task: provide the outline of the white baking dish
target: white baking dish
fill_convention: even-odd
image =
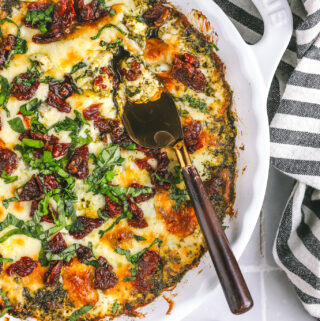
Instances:
[[[286,0],[253,0],[264,19],[265,31],[263,38],[257,45],[250,46],[245,43],[229,19],[217,5],[211,0],[172,0],[171,3],[188,16],[195,9],[201,11],[211,23],[215,32],[218,36],[219,55],[225,64],[227,80],[234,92],[234,100],[233,107],[238,117],[237,123],[238,135],[237,139],[238,155],[238,177],[236,185],[236,196],[235,209],[238,214],[237,218],[231,221],[227,234],[236,257],[239,258],[248,242],[259,216],[264,196],[267,181],[269,164],[269,133],[266,106],[267,95],[273,74],[288,43],[292,32],[292,21],[291,12]],[[204,255],[198,267],[189,271],[173,291],[164,294],[173,297],[175,304],[171,313],[167,316],[168,304],[162,296],[147,306],[138,310],[145,315],[144,320],[153,321],[159,320],[166,321],[177,321],[181,320],[202,303],[207,295],[213,291],[218,283],[209,255]],[[119,317],[118,321],[132,320],[132,317]],[[11,316],[9,320],[17,320]],[[244,145],[244,149],[238,149]]]
[[[236,219],[231,220],[227,234],[236,258],[240,257],[248,242],[258,219],[263,202],[268,175],[269,163],[269,132],[266,106],[267,96],[273,75],[290,39],[292,32],[292,18],[291,11],[286,0],[253,0],[264,21],[265,32],[260,42],[253,46],[247,45],[229,19],[219,7],[211,0],[171,0],[172,4],[189,17],[193,9],[199,10],[206,16],[212,27],[218,38],[219,55],[226,67],[226,77],[234,93],[234,99],[233,108],[238,116],[237,125],[238,134],[237,138],[238,158],[238,178],[236,184],[236,196],[235,209],[238,214]],[[171,313],[167,316],[168,304],[163,297],[157,298],[154,302],[138,311],[146,315],[144,320],[153,321],[159,320],[166,321],[180,321],[204,301],[205,297],[214,290],[218,282],[208,253],[202,259],[198,267],[188,272],[173,291],[163,294],[172,298],[175,304]],[[132,318],[123,317],[118,320],[132,320]],[[211,306],[214,310],[214,301]],[[244,145],[244,149],[238,149]]]

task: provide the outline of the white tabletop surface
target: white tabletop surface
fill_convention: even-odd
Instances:
[[[229,311],[222,292],[220,287],[196,310],[188,317],[183,321],[291,321],[315,321],[312,317],[307,314],[297,297],[293,288],[286,276],[275,263],[272,254],[272,248],[280,218],[293,185],[293,180],[272,168],[270,171],[267,191],[260,219],[245,251],[240,259],[240,263],[242,270],[250,288],[255,304],[252,310],[245,314],[240,316],[234,316]]]

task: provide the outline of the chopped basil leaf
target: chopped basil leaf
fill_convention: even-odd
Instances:
[[[25,18],[26,21],[31,23],[33,26],[37,26],[37,27],[42,34],[47,32],[48,31],[47,26],[52,23],[52,17],[55,5],[53,2],[47,9],[43,11],[33,10],[31,11],[29,10],[26,15]]]
[[[21,32],[19,27],[15,22],[8,18],[5,18],[0,21],[0,25],[2,25],[6,22],[8,22],[14,24],[17,28],[17,32],[15,44],[13,50],[11,50],[5,62],[4,63],[4,67],[7,68],[8,68],[10,61],[14,54],[24,54],[26,53],[28,49],[26,40],[25,40],[21,38],[20,37]]]
[[[176,203],[173,208],[174,210],[178,210],[182,203],[188,200],[189,199],[189,195],[187,191],[188,190],[183,189],[183,190],[178,188],[176,185],[172,185],[170,189],[170,193],[169,198],[176,201]]]
[[[68,319],[68,321],[75,321],[81,316],[91,310],[94,307],[91,305],[86,305],[77,310],[72,313],[71,315]]]
[[[136,148],[136,144],[132,143],[133,144],[124,144],[120,146],[123,148],[129,150],[135,150]]]
[[[2,318],[7,312],[11,307],[10,301],[3,291],[4,290],[0,289],[0,296],[2,297],[5,304],[5,308],[2,311],[0,315],[0,318]]]
[[[117,248],[114,250],[117,254],[122,255],[124,255],[126,258],[134,267],[130,269],[131,275],[131,277],[127,277],[122,280],[125,281],[130,281],[135,280],[136,276],[136,274],[138,271],[138,262],[141,256],[149,249],[154,245],[157,244],[158,248],[162,244],[162,240],[156,238],[149,246],[134,254],[131,254],[130,250],[123,249],[121,248]]]
[[[25,128],[22,119],[19,117],[15,117],[15,118],[8,120],[8,123],[12,129],[13,130],[19,133],[23,133],[25,132]]]
[[[39,132],[47,134],[48,132],[47,128],[41,123],[40,123],[39,119],[39,115],[37,114],[32,118],[31,123],[31,131],[35,132]]]
[[[182,101],[187,101],[191,107],[193,107],[199,109],[202,113],[206,113],[208,112],[206,108],[207,104],[204,102],[195,98],[190,96],[191,95],[185,94],[182,98],[181,97]]]
[[[97,213],[99,218],[104,219],[102,220],[106,221],[110,219],[110,217],[103,214],[101,210],[102,209],[98,209]]]
[[[10,86],[8,81],[7,78],[6,78],[1,75],[0,76],[0,107],[1,107],[6,111],[7,117],[10,117],[10,113],[8,109],[7,108],[7,104],[10,96],[11,86]]]
[[[109,12],[111,17],[115,16],[117,13],[113,8],[108,7],[106,10]]]
[[[134,92],[130,91],[127,87],[126,92],[130,98],[131,97],[132,97],[140,93],[141,92],[139,88],[137,88]]]
[[[20,106],[20,110],[21,114],[25,115],[26,116],[30,116],[34,114],[38,109],[42,103],[42,101],[37,99],[38,98],[35,98],[33,99],[27,103]]]
[[[82,62],[79,62],[72,67],[70,74],[73,74],[79,70],[87,66],[87,64],[81,61]]]
[[[119,38],[118,39],[117,37],[116,42],[112,43],[109,43],[102,40],[102,42],[101,40],[99,44],[102,48],[104,46],[109,49],[116,48],[122,46],[123,48],[124,44],[123,39]]]
[[[30,147],[34,148],[39,149],[43,147],[44,147],[44,145],[43,141],[39,140],[30,139],[28,138],[24,138],[22,141],[23,144]]]
[[[143,237],[138,235],[133,235],[134,239],[138,241],[144,241],[147,239]]]
[[[128,218],[127,214],[123,214],[125,213],[122,214],[116,218],[112,224],[106,229],[105,230],[101,230],[99,231],[100,237],[100,238],[103,237],[104,234],[113,229],[113,227],[117,225],[120,221],[126,218]],[[130,212],[126,212],[129,213],[132,215]]]
[[[136,19],[137,21],[142,23],[145,22],[144,18],[140,15],[136,16]]]
[[[82,264],[83,263],[87,265],[94,266],[96,268],[102,266],[102,264],[97,260],[89,260],[91,261],[87,260],[83,260]]]
[[[99,38],[103,30],[107,28],[114,28],[121,33],[121,34],[126,35],[126,32],[125,32],[117,26],[113,24],[107,24],[105,25],[99,29],[98,33],[94,36],[91,37],[91,40],[95,40]]]
[[[112,306],[112,314],[116,314],[116,312],[117,312],[119,307],[119,303],[115,302],[114,302]]]
[[[0,262],[4,263],[8,263],[13,262],[13,259],[9,258],[7,258],[1,257],[0,260]]]
[[[6,171],[2,170],[1,177],[7,185],[8,184],[14,182],[18,179],[18,176],[13,176],[9,175]]]
[[[61,260],[65,261],[63,262],[68,262],[76,255],[76,251],[80,246],[80,245],[76,243],[74,244],[73,244],[66,249],[60,253],[56,254],[54,254],[50,252],[46,253],[46,257],[48,261]]]

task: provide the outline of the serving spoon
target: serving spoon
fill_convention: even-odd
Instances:
[[[205,238],[208,249],[222,287],[231,312],[235,314],[242,314],[249,310],[253,305],[253,301],[238,264],[233,254],[226,236],[224,232],[220,221],[214,209],[197,170],[192,164],[183,139],[183,133],[180,118],[174,102],[171,96],[167,93],[163,92],[158,100],[139,104],[128,101],[123,109],[122,120],[125,127],[131,139],[136,143],[144,147],[154,149],[166,147],[170,147],[174,149],[181,167],[182,175],[195,211],[199,225]]]

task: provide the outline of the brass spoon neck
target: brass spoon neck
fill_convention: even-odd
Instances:
[[[173,146],[174,149],[176,153],[178,160],[180,164],[181,168],[183,168],[187,166],[192,165],[192,163],[189,155],[183,140],[181,140]]]

